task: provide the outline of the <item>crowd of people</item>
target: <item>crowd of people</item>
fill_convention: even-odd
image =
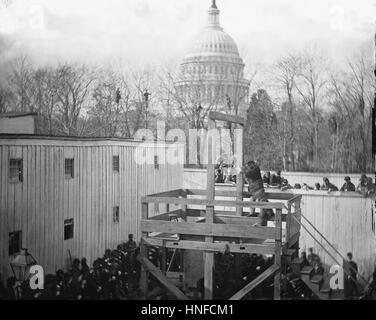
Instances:
[[[141,267],[136,258],[139,253],[139,249],[131,234],[128,241],[118,246],[115,250],[107,249],[102,257],[95,260],[90,268],[85,258],[74,259],[68,271],[59,270],[54,274],[48,274],[45,278],[45,286],[43,290],[31,290],[26,282],[20,283],[13,277],[9,277],[5,286],[2,282],[0,273],[0,300],[134,300],[142,297],[139,285]],[[227,299],[270,267],[274,262],[274,257],[257,254],[241,254],[239,259],[231,252],[215,253],[214,276],[214,299]],[[352,259],[352,254],[348,252],[348,259],[344,264],[346,271],[344,282],[346,299],[376,299],[376,267],[371,281],[362,295],[358,290],[357,277],[358,266]],[[310,299],[315,298],[311,291],[301,279],[289,267],[282,277],[282,298],[287,299]],[[249,299],[273,299],[274,285],[273,277],[270,277],[244,298]],[[301,251],[302,266],[312,266],[314,275],[324,275],[324,269],[319,256],[310,248],[308,254]],[[149,292],[148,299],[167,299],[167,293],[152,275],[149,282]],[[150,247],[148,253],[148,257],[154,265],[160,266],[160,254],[157,247]],[[204,278],[197,282],[197,287],[188,289],[196,291],[194,297],[198,299],[204,299]],[[189,292],[182,288],[183,292]]]
[[[319,191],[326,191],[330,192],[334,191],[349,192],[357,192],[366,196],[376,193],[376,186],[373,182],[372,178],[362,174],[356,187],[349,176],[344,177],[344,182],[341,188],[338,187],[331,182],[327,177],[323,177],[323,181],[321,184],[318,182],[311,186],[306,183],[297,183],[292,186],[287,179],[282,176],[280,170],[278,170],[272,174],[269,170],[262,175],[261,180],[264,187],[269,188],[277,188],[281,190],[296,189]],[[215,183],[236,183],[236,174],[234,174],[234,167],[223,163],[216,164],[215,177]],[[255,165],[257,165],[254,161]]]
[[[215,254],[214,275],[214,299],[228,299],[250,282],[260,275],[274,263],[274,256],[265,256],[258,254],[240,254],[237,262],[236,259],[236,255],[229,252]],[[262,283],[244,298],[249,299],[273,299],[274,280],[271,278]],[[201,279],[198,286],[201,290],[202,298],[204,292],[203,279]]]
[[[0,300],[109,300],[137,299],[139,295],[139,290],[138,286],[140,273],[140,265],[136,259],[139,249],[131,234],[128,241],[119,245],[116,250],[106,249],[103,257],[96,259],[91,267],[87,263],[85,258],[73,260],[68,271],[57,270],[55,274],[47,274],[45,277],[44,290],[32,290],[27,281],[21,282],[14,277],[8,278],[5,286],[0,277]]]

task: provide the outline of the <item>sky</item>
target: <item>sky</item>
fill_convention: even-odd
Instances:
[[[206,23],[207,11],[211,4],[211,0],[14,0],[0,0],[0,57],[9,56],[19,53],[26,53],[39,63],[54,63],[66,61],[93,63],[101,63],[105,61],[118,60],[139,64],[154,64],[178,61],[183,57],[192,39]],[[217,0],[217,5],[221,12],[220,20],[224,30],[234,38],[246,63],[270,63],[282,55],[303,49],[308,45],[314,44],[326,50],[331,57],[342,59],[350,52],[371,39],[374,32],[376,12],[376,0]]]

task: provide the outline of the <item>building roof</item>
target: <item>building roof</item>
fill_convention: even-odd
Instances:
[[[119,143],[124,142],[137,143],[141,143],[145,142],[148,143],[169,144],[183,144],[172,141],[159,141],[139,140],[131,138],[111,137],[87,137],[65,136],[55,136],[32,134],[6,134],[0,133],[0,140],[47,140],[51,141],[80,142],[110,142]]]
[[[35,112],[6,112],[4,113],[0,113],[0,118],[13,118],[22,117],[33,116],[37,116],[37,113]]]

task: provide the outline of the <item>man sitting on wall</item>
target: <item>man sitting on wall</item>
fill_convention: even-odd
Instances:
[[[302,188],[302,189],[306,191],[313,190],[313,188],[309,186],[305,183],[303,183]]]
[[[323,190],[327,190],[328,192],[337,191],[338,191],[338,189],[334,184],[330,183],[329,179],[326,177],[324,177],[323,180],[324,183],[322,187],[320,188]]]
[[[364,174],[362,174],[359,180],[359,183],[356,189],[356,191],[364,195],[368,194],[367,193],[367,187],[368,179],[366,175]]]
[[[281,176],[281,172],[279,169],[276,173],[271,176],[271,182],[270,184],[274,186],[281,186],[283,178]]]
[[[371,177],[367,178],[367,195],[370,195],[375,193],[376,191],[376,186],[373,182]]]
[[[281,188],[282,191],[289,189],[293,189],[293,188],[289,183],[287,179],[283,179],[282,181]]]
[[[351,181],[350,177],[348,176],[346,176],[344,180],[345,180],[345,182],[340,190],[342,192],[354,192],[355,190],[355,186]]]
[[[265,173],[262,179],[263,183],[269,185],[271,184],[271,174],[269,171]]]
[[[223,183],[224,181],[224,177],[222,169],[221,165],[220,167],[219,165],[215,172],[215,183]]]
[[[315,189],[315,191],[319,191],[321,188],[320,183],[315,183],[314,191]]]

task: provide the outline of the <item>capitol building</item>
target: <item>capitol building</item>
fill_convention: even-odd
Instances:
[[[248,99],[250,82],[244,76],[244,71],[245,65],[242,58],[240,57],[237,45],[230,35],[225,32],[221,26],[219,19],[220,12],[214,0],[208,12],[208,21],[206,27],[194,38],[192,43],[180,66],[179,75],[178,79],[175,83],[175,88],[179,96],[186,101],[187,104],[195,105],[201,109],[206,111],[210,111],[214,110],[236,115],[245,116],[248,105]]]

